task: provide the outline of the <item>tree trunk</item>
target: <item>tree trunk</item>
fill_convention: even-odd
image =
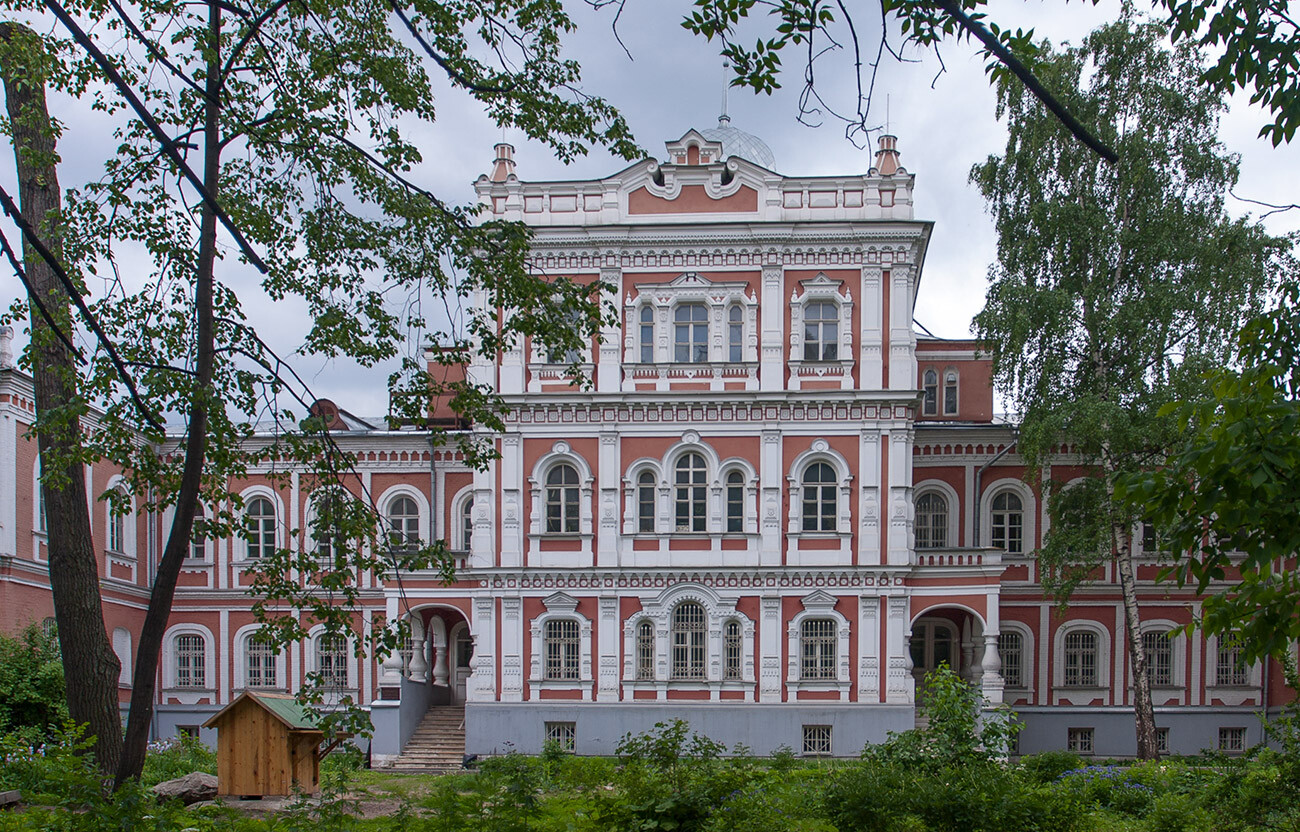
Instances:
[[[1131,532],[1126,525],[1116,528],[1118,544],[1116,556],[1116,567],[1119,573],[1125,616],[1125,631],[1128,645],[1129,663],[1134,689],[1134,712],[1136,725],[1137,755],[1140,760],[1156,760],[1159,755],[1157,746],[1156,729],[1149,677],[1147,673],[1145,652],[1140,629],[1140,614],[1137,597],[1135,568],[1133,561],[1133,541]]]
[[[195,282],[196,358],[182,474],[173,521],[157,570],[137,653],[131,706],[123,752],[116,780],[118,786],[141,776],[151,728],[158,668],[163,640],[183,560],[189,555],[207,447],[207,432],[215,361],[214,272],[217,250],[217,218],[212,204],[205,202],[201,211],[199,251]],[[218,197],[221,149],[220,122],[221,79],[220,50],[221,10],[218,0],[209,0],[208,42],[204,112],[204,186],[215,201]],[[224,645],[212,645],[210,649],[224,649]]]
[[[77,724],[85,724],[95,739],[92,749],[98,766],[108,775],[116,770],[122,747],[118,689],[120,662],[112,648],[103,619],[98,560],[91,531],[79,415],[86,406],[78,391],[78,375],[73,355],[39,313],[34,299],[30,314],[32,362],[38,423],[37,437],[42,463],[41,491],[44,496],[50,578],[70,716]],[[39,39],[30,29],[8,21],[0,24],[0,41],[3,45],[2,73],[15,151],[22,215],[39,232],[47,249],[57,257],[61,252],[61,195],[57,177],[55,139],[45,100],[44,59]],[[51,267],[29,244],[24,244],[24,268],[31,288],[62,332],[70,338],[74,332],[68,294]]]

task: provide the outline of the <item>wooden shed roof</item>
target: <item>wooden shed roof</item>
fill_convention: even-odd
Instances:
[[[310,731],[323,732],[314,722],[309,712],[292,695],[245,691],[223,709],[208,720],[203,727],[207,728],[215,726],[243,700],[250,699],[276,718],[292,731]]]

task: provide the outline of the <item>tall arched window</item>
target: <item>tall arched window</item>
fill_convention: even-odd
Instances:
[[[347,639],[342,635],[326,633],[318,637],[316,653],[317,665],[316,669],[319,675],[322,686],[332,688],[347,688],[349,683]]]
[[[672,675],[673,679],[696,680],[705,679],[706,655],[706,620],[704,608],[698,602],[686,601],[678,605],[673,611],[671,631],[671,655]]]
[[[245,642],[245,678],[246,686],[251,688],[272,687],[277,687],[278,683],[275,651],[270,644],[257,640],[250,633]]]
[[[948,522],[948,505],[944,496],[935,492],[927,492],[918,498],[916,504],[915,537],[917,549],[945,548],[949,545],[947,540]]]
[[[800,631],[801,661],[801,680],[834,680],[838,677],[837,658],[838,639],[836,631],[836,620],[828,618],[809,618],[802,621]]]
[[[644,620],[637,626],[636,645],[636,679],[641,680],[654,680],[655,644],[654,624],[648,620]]]
[[[958,411],[958,379],[957,372],[953,369],[947,369],[944,375],[944,415],[955,415]]]
[[[707,308],[702,304],[681,304],[674,311],[674,360],[679,363],[703,363],[708,361],[708,337]]]
[[[471,497],[462,502],[460,510],[460,549],[467,551],[471,549],[473,530],[473,517],[474,499]]]
[[[726,483],[727,532],[744,532],[745,500],[744,475],[739,471],[728,472]]]
[[[998,638],[998,651],[1001,661],[1001,673],[1007,688],[1024,688],[1023,635],[1016,631],[1003,631]]]
[[[386,520],[393,552],[413,552],[419,548],[421,541],[419,528],[420,518],[418,505],[412,497],[400,494],[389,502]]]
[[[206,647],[204,637],[196,634],[180,634],[175,641],[175,687],[185,687],[202,688],[206,686]]]
[[[683,455],[675,464],[675,500],[676,532],[702,532],[706,530],[706,494],[707,466],[702,455],[693,452]]]
[[[245,512],[245,536],[248,558],[270,557],[273,553],[276,541],[276,516],[274,504],[269,498],[258,496],[248,502]]]
[[[723,637],[723,657],[724,661],[723,676],[724,680],[733,681],[739,681],[742,677],[742,643],[741,628],[739,622],[733,619],[726,622]]]
[[[1098,638],[1096,633],[1089,630],[1074,630],[1065,634],[1064,643],[1064,667],[1063,684],[1068,687],[1096,687],[1098,683]]]
[[[838,334],[840,314],[838,306],[834,302],[820,301],[807,304],[803,309],[804,329],[804,361],[832,361],[838,359]]]
[[[577,533],[579,529],[579,477],[576,469],[568,463],[562,463],[553,467],[547,475],[545,507],[546,511],[546,531],[553,533]]]
[[[728,339],[729,361],[734,363],[743,361],[743,337],[744,333],[743,318],[743,309],[738,305],[732,305],[728,311]]]
[[[544,639],[545,658],[544,675],[545,680],[568,681],[577,681],[580,677],[580,630],[578,620],[569,618],[547,620],[545,624]]]
[[[639,335],[640,357],[641,363],[654,363],[654,329],[653,324],[654,310],[652,306],[646,305],[641,307],[639,314]]]
[[[994,497],[992,505],[991,524],[991,545],[996,548],[1001,548],[1011,554],[1022,554],[1024,550],[1023,528],[1024,524],[1023,503],[1019,495],[1011,491],[1003,491]]]
[[[838,513],[837,480],[834,470],[830,464],[819,462],[811,465],[805,470],[802,481],[802,527],[804,531],[821,532],[832,532],[836,530]]]
[[[1142,632],[1142,641],[1145,658],[1147,676],[1151,685],[1162,686],[1169,686],[1173,684],[1173,646],[1172,641],[1168,633],[1157,631]]]
[[[194,560],[207,560],[206,511],[201,504],[195,506],[195,513],[192,525],[190,552],[190,558]]]
[[[656,509],[656,482],[654,472],[646,470],[638,476],[637,488],[638,531],[642,533],[650,533],[655,531],[657,510]]]
[[[923,384],[922,415],[937,415],[938,381],[938,376],[935,370],[927,369],[923,375]]]
[[[107,546],[108,550],[117,553],[125,553],[126,515],[117,508],[130,499],[119,487],[117,491],[117,503],[111,502],[107,504],[108,516],[108,537]]]

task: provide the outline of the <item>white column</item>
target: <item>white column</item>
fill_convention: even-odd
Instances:
[[[982,659],[982,670],[981,687],[984,698],[992,705],[999,705],[1003,703],[1005,682],[1000,673],[1001,663],[997,644],[999,635],[987,633],[984,636],[984,647]]]
[[[617,701],[619,692],[619,651],[621,640],[618,604],[618,598],[614,596],[601,596],[599,600],[599,612],[598,635],[599,647],[597,692],[596,697],[597,701]]]
[[[857,538],[859,565],[879,565],[882,561],[880,542],[880,517],[882,509],[880,502],[880,474],[881,470],[880,453],[880,432],[873,428],[862,428],[859,453],[858,478],[861,488],[859,512],[860,522]]]
[[[445,621],[440,617],[435,615],[430,619],[429,628],[429,639],[433,653],[433,685],[447,687],[449,671],[447,654],[448,650],[448,645]]]
[[[762,335],[760,343],[760,391],[778,391],[784,388],[786,343],[785,332],[785,315],[786,305],[783,301],[783,267],[778,263],[772,263],[762,267],[762,294],[760,308],[762,312]]]
[[[415,612],[410,619],[411,641],[412,653],[408,668],[408,678],[413,681],[422,682],[427,681],[429,668],[426,656],[426,631],[420,614]]]
[[[883,332],[881,326],[882,288],[882,273],[879,266],[869,266],[862,269],[860,353],[860,388],[867,390],[884,390],[883,375]]]
[[[782,676],[780,662],[782,640],[784,636],[781,619],[781,598],[777,596],[763,596],[762,601],[762,619],[759,631],[760,638],[761,671],[759,681],[760,685],[759,696],[760,702],[781,702]]]
[[[600,343],[595,349],[599,358],[596,370],[596,386],[598,393],[617,392],[621,389],[621,361],[622,335],[620,323],[602,325],[600,332]],[[621,323],[623,315],[621,269],[617,267],[604,267],[600,271],[601,280],[610,285],[611,289],[603,293],[601,299],[602,305],[620,310],[618,319]]]
[[[891,390],[917,390],[917,364],[915,356],[916,339],[913,324],[914,268],[905,264],[895,264],[891,270],[890,308],[887,313],[890,336],[890,367],[887,387]]]
[[[516,433],[506,433],[501,438],[500,482],[501,504],[501,565],[506,568],[521,566],[525,543],[526,523],[522,513],[524,478],[521,442],[521,436]],[[495,560],[489,546],[484,546],[485,551],[479,551],[476,545],[479,534],[480,521],[490,531],[490,512],[487,505],[480,506],[477,480],[473,516],[474,538],[471,542],[471,548],[475,555],[473,563],[478,568],[489,568],[495,565]]]
[[[594,561],[597,567],[615,567],[618,561],[618,524],[620,505],[619,497],[622,471],[619,436],[614,431],[605,431],[600,434],[597,480],[599,492],[598,506],[599,518]]]
[[[230,702],[231,684],[231,676],[233,648],[230,636],[230,617],[228,609],[222,609],[219,614],[219,630],[217,638],[218,643],[214,645],[216,652],[215,657],[218,664],[218,676],[219,682],[218,703],[226,703]]]
[[[912,677],[910,653],[908,647],[910,598],[904,595],[888,596],[887,650],[888,673],[886,702],[900,704],[914,704],[914,681]]]
[[[780,566],[782,553],[781,516],[781,503],[782,485],[784,478],[782,454],[782,438],[780,430],[764,430],[762,437],[762,447],[759,472],[761,529],[759,566],[770,567]]]
[[[496,697],[496,664],[495,641],[496,624],[494,615],[495,599],[490,596],[474,598],[473,604],[471,630],[474,635],[474,650],[471,662],[471,674],[467,681],[467,699],[471,701],[493,701]]]
[[[880,701],[879,686],[880,658],[880,637],[879,624],[880,600],[877,595],[859,595],[858,656],[859,660],[858,679],[858,702],[875,703]]]
[[[502,611],[500,628],[502,659],[502,684],[501,701],[523,702],[523,685],[526,658],[523,654],[523,635],[525,623],[522,619],[522,598],[516,597],[502,597],[501,602]]]

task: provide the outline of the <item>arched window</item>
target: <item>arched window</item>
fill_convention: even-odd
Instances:
[[[837,529],[838,499],[837,494],[838,488],[834,469],[827,463],[818,462],[811,465],[804,472],[802,483],[802,527],[804,531],[819,532],[833,532]]]
[[[207,559],[206,511],[201,504],[195,506],[195,513],[192,525],[190,552],[190,559],[203,561]]]
[[[1217,647],[1215,680],[1217,686],[1244,686],[1250,683],[1249,668],[1244,661],[1242,650],[1236,639],[1229,635],[1219,636]]]
[[[727,475],[726,486],[727,532],[744,532],[745,500],[744,475],[739,471],[732,471]]]
[[[1010,554],[1022,554],[1024,550],[1024,521],[1023,504],[1020,496],[1011,491],[1003,491],[995,496],[992,503],[991,528],[991,545],[996,548],[1001,548]]]
[[[641,680],[654,680],[655,638],[653,623],[644,619],[637,627],[636,644],[636,679]]]
[[[1025,688],[1024,672],[1023,635],[1016,631],[1005,631],[998,636],[998,650],[1001,661],[1001,673],[1007,688]]]
[[[656,483],[654,473],[647,470],[638,475],[637,488],[638,532],[649,533],[655,531],[657,510],[656,509]]]
[[[938,375],[934,369],[927,369],[923,375],[923,388],[922,415],[937,415]]]
[[[674,360],[679,363],[702,363],[708,361],[708,337],[707,308],[702,304],[681,304],[674,311]]]
[[[1158,686],[1169,686],[1173,684],[1173,647],[1172,640],[1168,633],[1157,631],[1142,632],[1142,641],[1145,658],[1147,676],[1151,685]]]
[[[348,660],[348,648],[346,638],[339,634],[324,633],[318,637],[316,651],[317,669],[322,687],[333,688],[347,688],[349,683]]]
[[[580,635],[579,622],[573,618],[549,619],[545,622],[544,642],[545,653],[544,676],[545,680],[566,681],[577,681],[580,677]]]
[[[724,629],[723,644],[723,657],[724,661],[723,676],[724,680],[733,681],[739,681],[742,677],[742,643],[741,628],[739,623],[735,619],[727,621]]]
[[[1098,687],[1098,638],[1096,632],[1081,629],[1067,632],[1064,639],[1064,667],[1063,684],[1067,687]]]
[[[258,496],[248,502],[245,512],[245,536],[248,558],[268,557],[273,554],[276,540],[276,514],[274,505],[269,498]]]
[[[553,533],[577,533],[579,529],[579,479],[577,470],[571,464],[561,463],[552,468],[546,477],[546,531]]]
[[[671,653],[672,675],[673,679],[692,680],[705,679],[706,653],[706,624],[705,611],[698,602],[687,601],[678,605],[673,612],[671,632]]]
[[[653,324],[654,310],[652,306],[646,305],[641,307],[639,314],[639,333],[640,359],[641,363],[654,363],[654,328]]]
[[[37,506],[37,530],[43,534],[48,533],[45,492],[42,481],[42,474],[41,461],[38,456],[34,469],[34,493]]]
[[[333,570],[336,565],[336,532],[338,525],[341,497],[331,489],[315,494],[312,499],[312,521],[309,544],[322,570]]]
[[[409,553],[418,549],[421,543],[419,507],[415,500],[407,495],[399,495],[391,500],[388,505],[387,520],[390,540],[393,551]]]
[[[278,683],[276,661],[276,653],[270,644],[258,640],[251,634],[245,639],[245,678],[246,686],[250,688],[277,687]]]
[[[827,618],[809,618],[802,621],[800,632],[801,664],[801,680],[835,680],[837,676],[837,655],[838,639],[836,631],[836,620]]]
[[[706,530],[706,490],[707,466],[702,455],[693,452],[683,455],[675,464],[675,498],[676,532],[702,532]]]
[[[947,369],[944,375],[944,415],[955,415],[958,411],[958,377],[955,369]]]
[[[47,617],[42,620],[41,628],[42,634],[46,639],[57,640],[58,636],[57,620],[53,617]]]
[[[744,333],[743,318],[743,311],[739,305],[732,305],[728,311],[728,337],[729,361],[734,363],[743,361],[743,337]]]
[[[196,634],[180,634],[175,641],[175,687],[202,688],[206,686],[206,647],[204,637]]]
[[[460,510],[460,544],[459,549],[467,551],[471,549],[473,530],[473,517],[474,499],[471,497],[462,502]]]
[[[915,537],[917,549],[945,548],[949,545],[947,540],[948,522],[948,505],[944,496],[935,492],[927,492],[918,498],[916,504]]]
[[[837,306],[834,302],[820,301],[807,304],[803,309],[804,329],[804,361],[832,361],[838,359],[838,334],[840,314]]]
[[[125,492],[119,488],[116,492],[116,499],[107,504],[108,516],[108,534],[107,547],[109,551],[117,553],[125,553],[126,514],[121,510],[129,499]]]

